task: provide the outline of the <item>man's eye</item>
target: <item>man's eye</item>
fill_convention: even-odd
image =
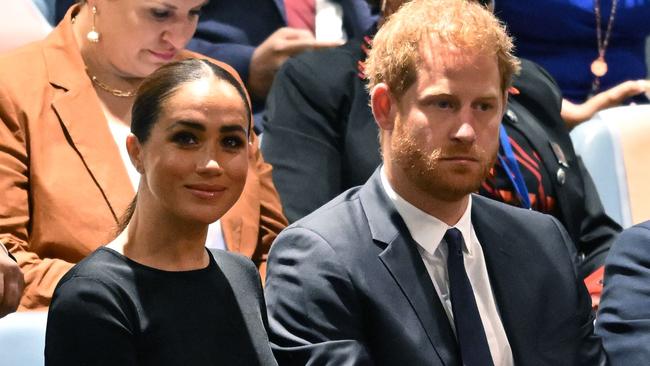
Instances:
[[[451,106],[452,106],[450,102],[445,100],[440,100],[439,102],[438,100],[436,104],[439,108],[444,109],[451,108]]]
[[[492,109],[493,107],[493,105],[489,103],[479,103],[478,105],[478,109],[482,111],[488,111]]]
[[[169,17],[171,13],[169,10],[155,9],[151,9],[151,11],[150,11],[153,18],[161,20]]]

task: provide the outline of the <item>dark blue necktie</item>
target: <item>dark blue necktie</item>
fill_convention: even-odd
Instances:
[[[471,284],[465,270],[462,251],[464,242],[461,232],[455,228],[451,228],[445,233],[444,238],[448,247],[448,257],[447,262],[450,294],[457,338],[460,348],[462,361],[465,366],[493,366],[493,362]]]

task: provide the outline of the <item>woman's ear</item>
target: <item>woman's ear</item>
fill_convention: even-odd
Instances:
[[[142,161],[142,148],[138,138],[132,133],[127,136],[126,142],[126,146],[131,162],[137,171],[142,175],[144,171]]]

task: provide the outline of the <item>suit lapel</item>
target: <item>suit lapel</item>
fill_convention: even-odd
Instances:
[[[446,314],[419,253],[404,223],[382,188],[378,169],[362,189],[361,194],[361,202],[367,217],[372,235],[374,241],[387,248],[378,255],[380,259],[393,278],[412,307],[418,318],[427,336],[443,364],[454,365],[459,363],[456,340]]]
[[[532,323],[527,312],[531,310],[531,304],[522,302],[525,298],[523,295],[528,287],[525,276],[517,275],[526,271],[517,269],[518,264],[517,257],[520,250],[514,246],[526,244],[516,234],[516,227],[508,227],[505,220],[493,220],[501,214],[483,202],[488,199],[473,194],[472,203],[472,224],[483,250],[490,282],[502,323],[512,350],[515,363],[526,358],[521,352],[523,342],[531,342],[530,337],[526,327]],[[530,301],[538,301],[538,299],[530,299]]]
[[[66,90],[53,98],[52,107],[58,115],[61,126],[68,139],[71,146],[77,153],[82,161],[90,177],[98,187],[116,219],[120,216],[135,194],[113,137],[110,131],[96,94],[89,79],[84,72],[85,66],[76,45],[71,29],[69,12],[59,28],[54,31],[47,40],[47,45],[44,49],[44,56],[50,83],[56,88]]]

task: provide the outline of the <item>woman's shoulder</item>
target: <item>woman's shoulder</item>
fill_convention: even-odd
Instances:
[[[79,262],[62,277],[57,287],[61,287],[70,282],[89,282],[98,284],[107,289],[121,287],[126,284],[126,279],[131,271],[125,258],[118,253],[105,247],[101,247]]]
[[[227,252],[229,251],[211,249],[210,252],[214,259],[218,268],[223,274],[232,287],[237,290],[240,294],[247,296],[251,294],[257,294],[255,297],[261,296],[262,289],[260,275],[255,265],[249,258],[237,253]]]
[[[36,80],[47,80],[47,71],[44,55],[43,41],[38,41],[0,55],[0,82],[3,89],[8,90],[16,88],[28,88],[34,85]]]
[[[101,309],[115,316],[122,314],[137,314],[135,296],[135,280],[129,273],[127,264],[123,258],[117,253],[108,249],[101,247],[78,263],[62,277],[55,289],[49,312],[57,317],[62,316],[67,316],[77,319],[89,319],[95,316],[91,312]]]
[[[253,262],[246,256],[236,253],[220,250],[209,249],[210,252],[219,268],[227,275],[229,274],[235,276],[259,278],[259,275]]]

